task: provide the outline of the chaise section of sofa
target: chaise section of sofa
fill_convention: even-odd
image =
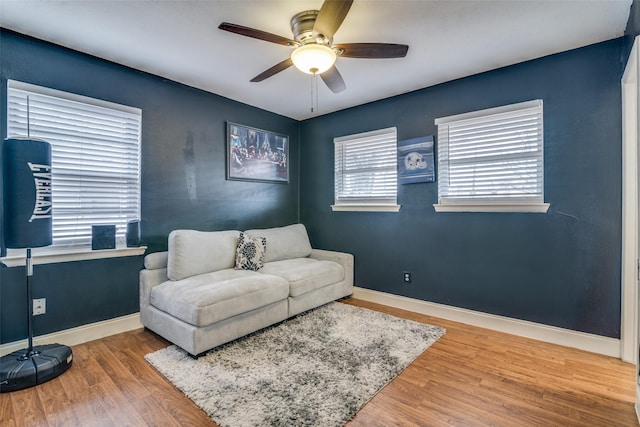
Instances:
[[[310,243],[306,229],[301,223],[289,226],[276,228],[245,231],[251,237],[265,237],[267,241],[264,267],[260,269],[260,273],[283,277],[289,284],[289,299],[288,316],[290,317],[329,302],[353,294],[353,255],[346,253],[313,249]]]
[[[235,230],[208,232],[189,230],[175,230],[169,234],[168,251],[150,254],[145,257],[145,269],[140,272],[140,312],[143,325],[184,349],[192,355],[196,355],[310,309],[351,294],[353,289],[353,255],[345,253],[312,249],[305,228],[301,223],[285,227],[245,231],[250,238],[266,238],[265,264],[257,271],[236,269],[235,256],[240,232]]]

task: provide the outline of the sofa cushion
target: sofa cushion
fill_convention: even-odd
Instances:
[[[251,237],[241,231],[237,243],[235,263],[235,269],[239,269],[256,271],[263,267],[266,247],[266,238],[262,237]]]
[[[187,323],[200,327],[207,326],[225,319],[263,307],[287,298],[289,291],[289,286],[286,280],[280,277],[244,270],[228,269],[194,276],[178,281],[168,281],[154,287],[151,292],[150,301],[151,305]]]
[[[239,231],[234,230],[206,232],[193,230],[174,230],[169,234],[168,245],[168,255],[167,276],[174,281],[181,280],[196,275],[235,267],[235,253]]]
[[[344,268],[338,263],[331,261],[322,261],[310,258],[297,258],[293,259],[265,263],[264,267],[260,270],[260,273],[282,277],[289,283],[289,296],[295,297],[325,286],[331,285],[344,280]]]
[[[302,224],[294,224],[288,226],[276,228],[247,230],[245,233],[253,237],[265,237],[267,240],[267,248],[265,256],[265,262],[269,262],[309,256],[312,250],[305,226]]]

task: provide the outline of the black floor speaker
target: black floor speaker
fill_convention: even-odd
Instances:
[[[16,351],[0,358],[0,392],[9,392],[23,389],[44,383],[58,376],[67,370],[71,366],[73,358],[71,349],[67,346],[59,344],[47,344],[49,345],[34,346],[32,355],[25,356],[26,351],[22,350]]]

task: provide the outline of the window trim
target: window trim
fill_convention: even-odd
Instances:
[[[401,205],[395,204],[356,204],[348,205],[344,204],[338,205],[333,204],[331,207],[332,211],[346,211],[369,212],[399,212]]]
[[[546,213],[551,205],[543,201],[509,200],[506,198],[498,197],[494,200],[487,198],[473,202],[465,199],[455,200],[450,199],[443,204],[440,200],[440,194],[438,194],[438,203],[433,204],[435,212],[510,212],[533,213]],[[435,119],[435,125],[439,126],[462,121],[467,121],[472,122],[475,118],[482,122],[486,117],[528,109],[535,108],[543,108],[543,101],[540,99],[502,106],[449,116]],[[544,157],[541,169],[542,199],[544,199]],[[542,156],[544,153],[544,126],[542,132]]]
[[[120,257],[135,256],[143,255],[147,251],[147,246],[131,247],[116,247],[115,249],[97,250],[92,250],[83,246],[81,247],[72,247],[67,246],[57,248],[53,247],[33,248],[32,255],[33,265],[37,265],[66,262]],[[26,249],[7,249],[7,256],[0,258],[0,262],[9,267],[25,266],[26,260]]]
[[[141,255],[146,252],[147,246],[127,247],[123,238],[117,238],[116,249],[100,250],[92,250],[90,242],[86,244],[54,245],[32,249],[33,264],[44,264],[73,261]],[[8,118],[9,110],[9,98],[8,93],[10,89],[33,92],[46,96],[61,98],[67,100],[120,111],[131,114],[136,114],[140,116],[140,134],[142,130],[142,109],[99,99],[10,79],[7,79],[7,98],[6,113]],[[6,248],[6,255],[0,258],[0,262],[8,267],[25,266],[26,249]],[[141,135],[138,145],[140,163],[141,159],[142,140]],[[140,196],[141,194],[141,162],[139,166]],[[138,203],[138,209],[141,210],[141,199]]]
[[[546,213],[550,207],[550,203],[534,203],[488,204],[484,203],[468,204],[461,204],[433,204],[435,212],[500,212],[539,213]]]
[[[371,138],[389,134],[393,132],[395,136],[396,144],[396,153],[397,153],[397,127],[387,127],[389,128],[378,129],[371,131],[347,135],[334,138],[334,203],[329,207],[334,211],[375,212],[398,212],[402,206],[397,203],[397,181],[396,186],[395,196],[393,200],[389,199],[389,202],[386,202],[382,199],[376,199],[372,197],[361,201],[354,200],[344,201],[338,201],[336,198],[336,172],[335,168],[336,164],[336,156],[337,152],[335,148],[338,144],[342,144],[349,141],[356,142],[357,140]],[[394,163],[396,160],[397,154],[394,154]],[[394,166],[396,173],[397,180],[397,167]]]

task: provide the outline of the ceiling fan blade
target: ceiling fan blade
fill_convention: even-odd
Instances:
[[[350,8],[354,0],[325,0],[320,9],[313,28],[313,35],[316,36],[320,34],[324,35],[327,39],[331,39],[341,25],[350,9]]]
[[[400,58],[406,56],[409,46],[401,44],[375,43],[348,43],[346,44],[339,44],[333,45],[333,48],[342,50],[341,57],[358,58],[369,58],[373,59],[380,58]]]
[[[231,32],[237,34],[262,40],[290,47],[296,45],[296,42],[290,39],[263,31],[231,23],[224,22],[219,25],[219,29]]]
[[[249,81],[253,82],[260,82],[288,68],[294,64],[289,57],[287,59],[279,63],[263,72]]]
[[[327,86],[332,92],[337,93],[344,91],[346,87],[345,83],[341,75],[337,69],[334,65],[328,70],[319,75]]]

